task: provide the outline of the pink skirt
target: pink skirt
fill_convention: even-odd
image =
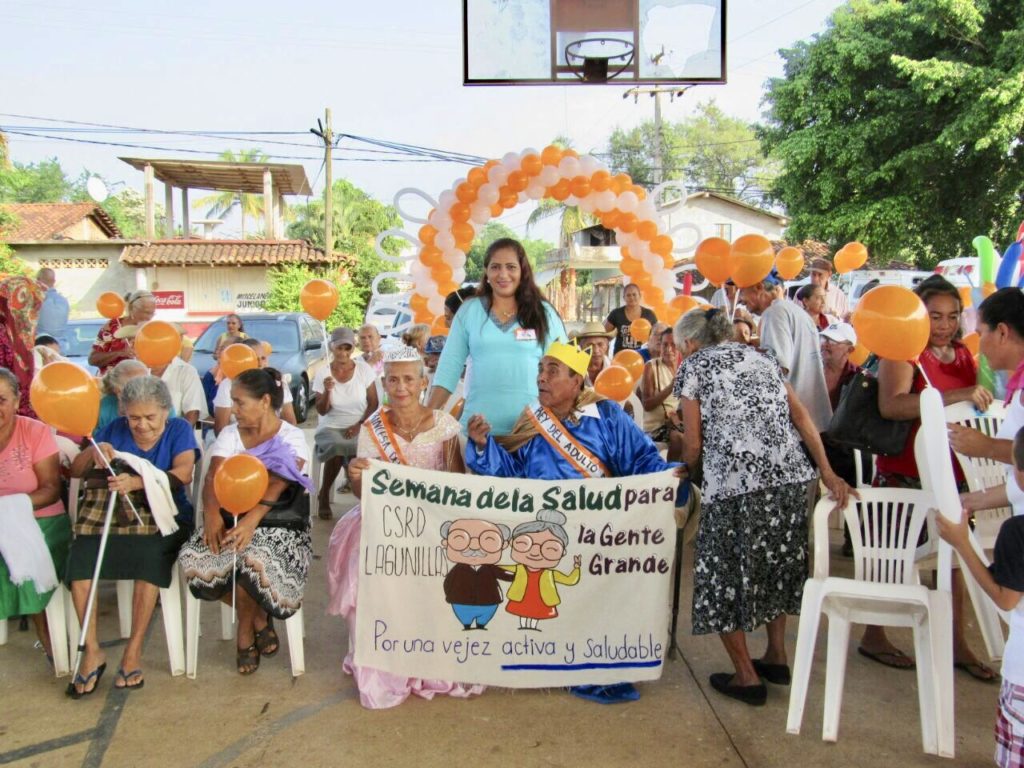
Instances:
[[[327,551],[327,567],[329,595],[327,613],[345,618],[349,634],[348,649],[343,661],[343,670],[354,677],[363,707],[374,709],[390,708],[402,703],[412,694],[430,700],[434,695],[443,694],[464,698],[482,693],[486,687],[445,681],[403,677],[377,669],[357,666],[354,662],[356,607],[358,594],[359,552],[361,517],[360,506],[356,505],[338,521],[332,533]]]

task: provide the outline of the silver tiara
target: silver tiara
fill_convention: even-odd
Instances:
[[[402,345],[400,347],[386,351],[383,356],[383,363],[408,362],[416,362],[422,359],[420,355],[415,348],[407,345]]]

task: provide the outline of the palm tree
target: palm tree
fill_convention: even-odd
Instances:
[[[242,240],[246,237],[246,217],[252,217],[258,221],[263,216],[264,208],[263,195],[227,190],[198,199],[192,203],[194,208],[207,207],[205,215],[208,218],[225,218],[231,210],[238,206],[241,214],[241,228]],[[241,150],[236,154],[230,149],[219,154],[219,160],[235,163],[263,163],[270,159],[261,149],[255,148],[250,150]]]

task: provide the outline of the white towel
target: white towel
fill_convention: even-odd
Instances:
[[[0,518],[3,522],[3,532],[0,536],[0,554],[7,566],[12,583],[17,586],[31,580],[39,594],[53,590],[59,584],[51,556],[40,527],[34,518],[31,500],[25,493],[0,497]]]
[[[121,459],[140,475],[143,481],[149,509],[161,534],[166,536],[178,530],[178,526],[175,520],[177,510],[166,473],[158,469],[148,461],[135,455],[117,451],[115,457]]]

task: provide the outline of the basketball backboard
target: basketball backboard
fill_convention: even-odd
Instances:
[[[652,84],[725,83],[726,0],[463,0],[464,85],[621,84],[625,85]]]

